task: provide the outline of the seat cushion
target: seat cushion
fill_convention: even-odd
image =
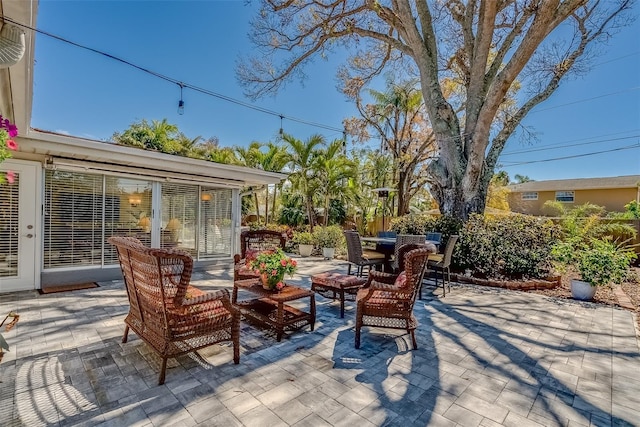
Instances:
[[[351,275],[348,275],[336,272],[325,272],[323,273],[316,274],[311,277],[312,283],[323,286],[328,286],[337,287],[341,286],[343,287],[360,286],[366,283],[367,279]]]
[[[384,260],[386,256],[385,255],[384,253],[379,252],[371,250],[365,250],[367,249],[363,250],[362,257],[367,260]]]
[[[394,287],[401,289],[407,287],[407,279],[406,272],[402,271],[398,276],[395,281],[394,283]]]

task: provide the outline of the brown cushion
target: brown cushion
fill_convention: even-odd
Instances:
[[[367,279],[335,272],[326,272],[313,275],[311,278],[312,283],[315,283],[319,285],[330,286],[358,286],[362,285],[366,283]]]

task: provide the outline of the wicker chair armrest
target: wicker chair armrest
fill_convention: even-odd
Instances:
[[[195,296],[191,298],[184,298],[181,305],[184,306],[189,306],[196,305],[211,301],[217,300],[221,300],[225,299],[230,300],[229,291],[224,289],[205,293],[201,295]]]
[[[397,274],[387,273],[371,270],[369,274],[367,282],[364,286],[366,288],[370,287],[373,282],[383,283],[393,285],[398,275]]]
[[[397,290],[396,286],[394,285],[395,281],[395,277],[391,283],[385,282],[380,282],[376,280],[372,280],[370,284],[370,288],[374,290],[393,291]]]

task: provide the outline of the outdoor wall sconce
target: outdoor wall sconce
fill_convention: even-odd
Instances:
[[[24,54],[26,49],[25,38],[25,33],[20,27],[5,22],[0,31],[0,69],[7,68],[15,64],[20,61]]]
[[[212,195],[208,193],[202,193],[201,196],[201,200],[204,201],[211,201],[212,199]]]

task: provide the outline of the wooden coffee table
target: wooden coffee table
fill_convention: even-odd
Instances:
[[[314,292],[295,286],[287,285],[280,291],[273,291],[264,289],[259,279],[235,280],[232,296],[232,303],[238,307],[241,312],[247,319],[255,322],[260,325],[267,326],[275,329],[277,334],[277,341],[280,342],[285,329],[296,330],[309,324],[312,332],[314,328],[316,312]],[[286,303],[308,297],[310,300],[310,312],[304,312]],[[259,297],[237,302],[238,289],[243,289]]]

